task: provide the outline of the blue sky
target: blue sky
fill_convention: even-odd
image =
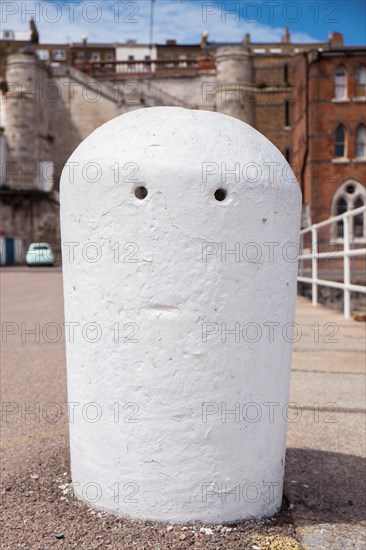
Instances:
[[[154,42],[163,43],[167,39],[175,38],[180,43],[197,43],[203,31],[208,31],[210,41],[240,41],[248,31],[251,35],[252,41],[261,42],[279,41],[285,26],[289,27],[293,41],[304,42],[317,40],[326,42],[329,31],[338,31],[344,34],[346,45],[364,45],[366,40],[366,2],[362,0],[304,0],[300,1],[282,0],[215,1],[203,0],[155,0]],[[41,42],[48,43],[79,41],[82,35],[86,35],[89,41],[110,42],[124,42],[128,39],[135,39],[142,43],[149,42],[150,0],[1,0],[1,28],[5,30],[27,30],[29,17],[33,14],[41,35]]]

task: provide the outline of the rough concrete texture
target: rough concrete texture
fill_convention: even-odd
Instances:
[[[91,423],[78,413],[70,426],[72,475],[80,498],[85,499],[83,488],[93,481],[102,487],[98,507],[124,517],[177,522],[207,521],[221,523],[272,516],[281,507],[287,421],[281,415],[271,421],[233,422],[232,410],[240,404],[251,403],[250,418],[268,401],[288,402],[292,342],[281,337],[271,341],[251,333],[246,343],[238,325],[245,324],[252,333],[272,322],[284,327],[294,321],[297,266],[282,254],[267,258],[265,243],[276,242],[279,249],[299,243],[301,193],[294,175],[279,150],[251,126],[223,114],[166,107],[139,110],[116,118],[98,129],[81,144],[69,160],[76,166],[73,180],[66,169],[60,184],[62,242],[93,243],[99,259],[91,263],[79,253],[72,260],[69,246],[63,246],[63,265],[66,321],[99,325],[100,336],[76,333],[74,343],[66,342],[69,401],[99,404],[89,414],[100,416],[100,422]],[[231,251],[238,244],[254,243],[263,254],[255,261],[237,261],[232,252],[224,258],[211,252],[221,243]],[[133,253],[134,261],[116,262],[111,249],[116,241]],[[133,162],[135,176],[117,181],[111,167],[117,162],[122,168]],[[100,178],[90,182],[83,168],[93,161],[100,167]],[[118,341],[111,337],[111,325],[131,326]],[[117,421],[111,411],[115,404],[125,408],[125,421]],[[144,201],[134,194],[143,185],[147,192]],[[217,332],[227,324],[227,341]],[[215,199],[217,191],[228,194],[222,201]],[[119,501],[113,491],[126,487]]]

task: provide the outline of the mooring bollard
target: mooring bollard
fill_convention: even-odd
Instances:
[[[167,107],[136,110],[108,122],[88,137],[71,156],[63,172],[61,186],[61,215],[65,309],[69,414],[72,478],[76,495],[91,505],[125,517],[165,521],[222,523],[271,516],[281,506],[287,421],[294,418],[288,405],[292,342],[297,338],[294,322],[301,194],[294,175],[283,156],[262,134],[243,122],[221,114]]]

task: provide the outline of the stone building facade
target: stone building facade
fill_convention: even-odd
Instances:
[[[66,58],[55,62],[53,56],[56,46],[49,47],[36,43],[18,52],[13,44],[2,70],[1,123],[2,156],[0,196],[2,207],[1,234],[21,238],[26,246],[33,241],[59,242],[58,201],[58,188],[61,171],[73,150],[96,128],[108,120],[131,110],[160,105],[170,105],[226,113],[254,126],[277,146],[292,165],[302,188],[304,200],[304,223],[316,222],[365,201],[365,143],[364,132],[366,99],[365,82],[366,49],[345,47],[340,33],[332,33],[328,41],[314,44],[293,44],[287,30],[280,44],[253,44],[247,34],[241,44],[210,43],[204,34],[201,44],[184,46],[171,41],[164,45],[154,47],[154,59],[138,59],[138,52],[146,49],[130,44],[127,49],[132,60],[116,60],[118,45],[106,44],[99,49],[100,57],[94,61],[92,56],[95,46],[86,42],[73,49],[73,45],[58,47],[67,50]],[[365,239],[365,224],[358,223],[359,239]],[[48,61],[36,53],[43,49],[49,51]]]

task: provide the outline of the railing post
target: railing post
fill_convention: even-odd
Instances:
[[[316,227],[312,227],[311,231],[312,239],[312,249],[313,253],[312,258],[312,280],[313,278],[312,287],[312,304],[313,306],[317,305],[318,301],[318,287],[317,282],[313,280],[318,278],[318,274],[317,257],[318,253],[317,236],[317,231]]]
[[[349,217],[345,216],[343,220],[344,251],[344,256],[343,260],[344,264],[344,277],[343,275],[344,283],[344,318],[349,319],[351,315],[351,305],[350,301],[351,297],[351,293],[349,289],[350,281],[350,258],[349,254],[350,248],[350,221]]]
[[[355,257],[357,258],[366,255],[366,248],[351,248],[352,244],[354,223],[356,216],[362,215],[366,215],[366,206],[362,206],[351,211],[333,217],[301,231],[302,239],[306,233],[311,232],[312,240],[311,254],[300,254],[299,271],[298,281],[305,284],[311,284],[312,288],[312,302],[315,306],[318,301],[318,286],[322,286],[340,289],[343,291],[344,303],[344,317],[347,319],[351,318],[351,302],[352,292],[366,293],[366,287],[361,284],[351,284],[351,260]],[[319,249],[317,241],[317,233],[320,228],[335,223],[343,223],[343,249],[336,252],[334,257],[343,258],[343,280],[335,281],[318,278],[318,267],[317,262],[319,258],[325,258],[327,253],[319,253]],[[303,273],[303,266],[302,262],[305,256],[306,260],[312,259],[311,277],[305,277]]]

